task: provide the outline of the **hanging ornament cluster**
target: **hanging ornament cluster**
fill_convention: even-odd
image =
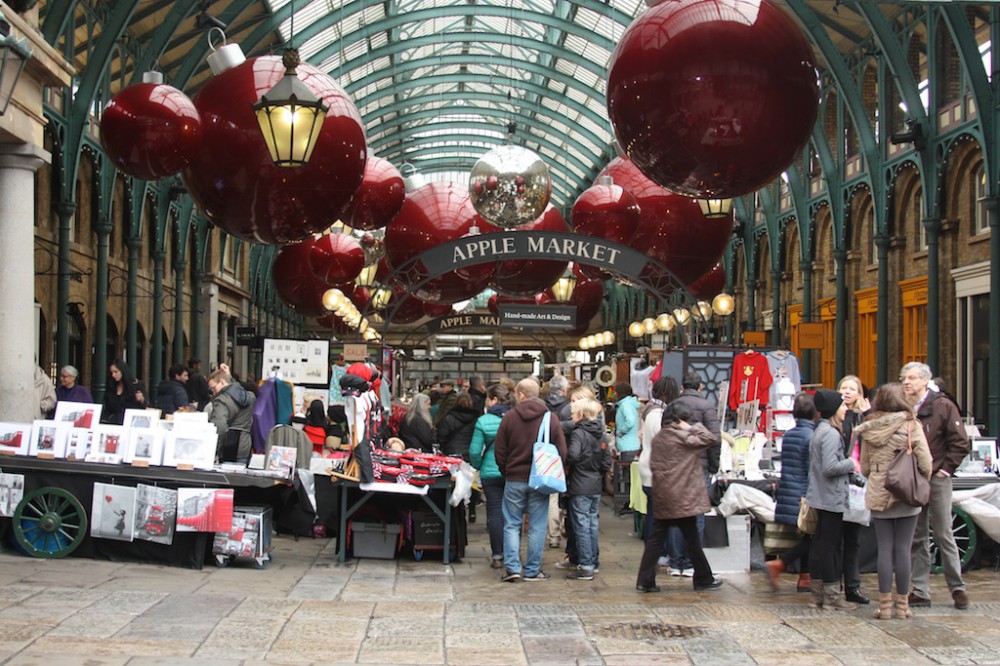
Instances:
[[[505,229],[510,229],[526,225],[537,219],[544,211],[551,197],[551,180],[547,166],[536,153],[520,146],[504,145],[489,151],[476,162],[471,171],[469,185],[469,196],[473,206],[481,217],[495,226]]]
[[[611,60],[607,81],[607,107],[616,138],[631,160],[653,181],[676,192],[696,198],[732,198],[755,191],[780,175],[802,150],[816,121],[819,99],[816,68],[811,48],[801,29],[771,0],[680,0],[653,4],[626,30]]]
[[[471,204],[468,194],[461,188],[451,183],[432,182],[408,194],[401,210],[385,230],[385,245],[390,266],[397,271],[410,259],[437,245],[463,237],[475,226],[482,224]],[[428,281],[416,288],[415,295],[422,300],[451,303],[472,298],[488,286],[495,273],[495,264],[482,264],[459,269]],[[411,274],[419,276],[421,267],[417,266]]]
[[[148,72],[143,75],[143,82],[124,88],[115,95],[103,110],[100,123],[101,143],[107,155],[119,170],[130,176],[152,182],[179,173],[189,164],[202,145],[202,126],[199,114],[193,102],[182,91],[163,83],[162,75],[156,72]]]
[[[310,257],[314,244],[311,238],[306,241],[280,248],[271,266],[271,277],[276,292],[281,301],[303,316],[314,317],[324,316],[327,311],[323,303],[323,294],[328,290],[335,287],[343,290],[348,288],[343,285],[329,283],[317,276],[310,267]]]
[[[368,156],[361,185],[357,191],[346,218],[351,228],[368,231],[385,227],[397,215],[403,204],[406,192],[402,175],[389,161],[376,156]]]
[[[592,187],[585,190],[577,199],[572,207],[571,218],[574,230],[579,233],[609,241],[629,245],[634,238],[641,222],[641,210],[636,198],[613,180],[610,176],[600,176]],[[581,265],[580,270],[583,275],[596,279],[608,277],[604,270],[591,266]]]
[[[305,63],[296,67],[299,80],[329,107],[310,160],[304,167],[286,168],[273,164],[252,106],[287,73],[280,57],[267,56],[244,60],[241,53],[221,64],[209,57],[215,76],[208,80],[193,100],[202,122],[202,144],[182,174],[192,198],[211,221],[231,235],[247,241],[265,244],[281,244],[299,241],[328,228],[336,219],[342,219],[362,181],[367,157],[367,147],[363,125],[357,109],[342,88],[326,73]]]

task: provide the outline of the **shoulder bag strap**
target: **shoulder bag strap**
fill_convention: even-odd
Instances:
[[[908,420],[907,435],[907,450],[908,454],[912,454],[913,451],[912,446],[913,422]]]
[[[544,443],[550,443],[550,438],[549,434],[550,426],[550,420],[551,412],[546,411],[539,428],[538,437],[536,441]]]

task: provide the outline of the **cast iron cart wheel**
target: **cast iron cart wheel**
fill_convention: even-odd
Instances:
[[[39,558],[62,558],[73,552],[80,544],[86,535],[88,522],[84,508],[74,495],[60,488],[46,487],[28,493],[17,506],[12,520],[16,539],[29,555]]]
[[[977,529],[975,524],[968,514],[957,507],[953,507],[952,514],[952,526],[955,542],[959,553],[961,570],[965,570],[974,557],[977,545]],[[934,539],[933,531],[931,531],[929,544],[930,550],[931,569],[932,573],[943,573],[940,554]]]

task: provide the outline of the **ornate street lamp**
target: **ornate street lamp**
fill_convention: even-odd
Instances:
[[[11,26],[0,11],[0,116],[4,115],[12,98],[14,90],[27,61],[32,57],[32,53],[25,39],[18,40],[11,35]]]
[[[570,263],[567,267],[563,274],[551,287],[553,294],[555,300],[560,303],[569,303],[572,299],[577,283],[577,279]]]
[[[308,163],[323,125],[329,106],[314,94],[297,76],[296,68],[300,62],[297,49],[289,48],[284,51],[282,61],[286,69],[285,74],[253,107],[272,160],[276,166],[299,167]]]
[[[721,218],[729,216],[731,209],[732,199],[697,199],[698,204],[704,217],[707,218]]]

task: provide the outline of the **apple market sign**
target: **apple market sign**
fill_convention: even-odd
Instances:
[[[645,255],[624,245],[580,234],[564,232],[515,231],[468,236],[433,247],[420,255],[419,259],[431,275],[440,275],[459,268],[496,261],[519,259],[542,259],[572,261],[598,267],[625,275],[638,277],[638,273],[651,259]]]

